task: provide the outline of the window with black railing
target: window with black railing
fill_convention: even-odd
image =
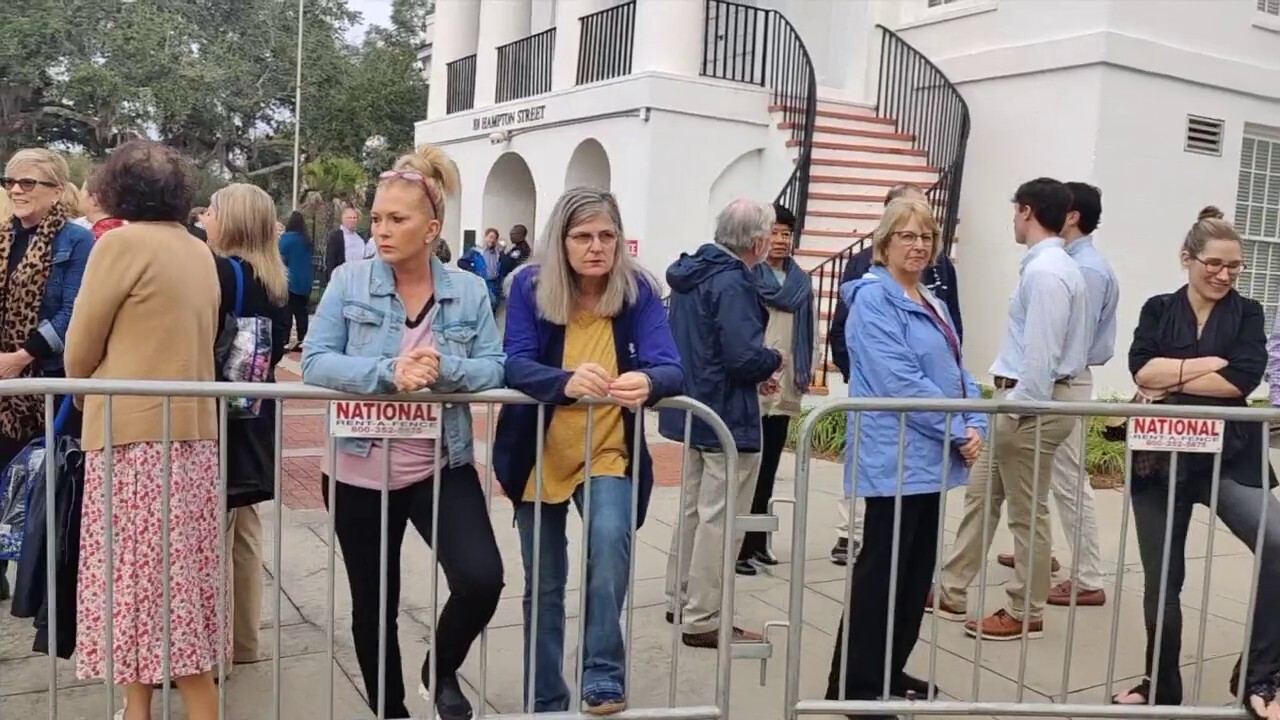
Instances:
[[[769,58],[770,22],[773,16],[773,11],[724,0],[707,0],[705,7],[705,14],[702,75],[710,77],[764,86],[766,82],[766,64]]]
[[[556,31],[554,27],[497,48],[497,71],[494,102],[501,103],[550,92],[552,84],[552,72]]]
[[[581,85],[631,74],[634,44],[636,1],[632,1],[580,17],[580,43],[576,84]]]
[[[477,56],[473,54],[448,63],[446,67],[447,72],[446,81],[446,113],[449,114],[474,109],[476,85],[476,64]]]

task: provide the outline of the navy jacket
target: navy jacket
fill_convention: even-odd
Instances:
[[[534,295],[537,270],[532,268],[517,273],[512,282],[507,312],[504,347],[506,353],[505,384],[545,404],[544,429],[551,423],[556,407],[575,403],[563,392],[572,373],[562,369],[566,327],[548,321],[538,315]],[[683,374],[657,289],[641,279],[637,299],[612,321],[619,373],[638,371],[645,373],[653,384],[647,405],[681,393]],[[493,453],[494,471],[507,497],[517,504],[521,502],[536,460],[537,405],[505,405],[498,416]],[[641,428],[637,527],[643,524],[653,484],[652,460]],[[637,413],[623,409],[623,418],[628,456],[634,446]],[[627,476],[632,476],[634,458],[629,458]]]
[[[946,255],[940,255],[936,264],[926,269],[921,278],[922,284],[947,306],[959,340],[963,342],[963,326],[961,318],[957,280],[954,266]],[[849,314],[849,308],[840,294],[828,334],[832,359],[847,384],[850,376],[850,355],[846,340],[845,327]],[[848,283],[862,278],[872,267],[872,248],[868,245],[852,257],[846,265],[839,284],[841,288]]]
[[[670,324],[684,370],[685,394],[708,405],[727,424],[739,452],[759,452],[761,448],[760,413],[757,386],[778,370],[782,358],[778,352],[763,346],[768,313],[760,298],[754,276],[744,262],[721,245],[705,244],[692,255],[684,254],[668,269],[666,278],[671,290],[669,310]],[[659,428],[661,436],[677,442],[684,442],[685,410],[661,410]],[[694,416],[689,444],[699,450],[721,451],[721,443],[707,424]]]

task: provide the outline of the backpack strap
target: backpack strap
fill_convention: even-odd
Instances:
[[[54,433],[55,437],[62,435],[62,432],[73,408],[73,396],[68,395],[63,398],[54,420]]]
[[[244,282],[243,271],[240,261],[235,258],[228,258],[232,266],[235,276],[236,288],[234,308],[234,315],[238,318],[242,317],[243,309]]]

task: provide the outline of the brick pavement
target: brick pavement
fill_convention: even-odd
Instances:
[[[321,463],[326,443],[324,402],[311,400],[291,400],[284,403],[284,435],[282,493],[286,507],[293,509],[320,509],[324,507],[321,492]],[[650,440],[650,452],[654,463],[655,483],[660,486],[678,486],[682,460],[682,447],[677,444]],[[481,414],[476,414],[473,425],[475,439],[482,443],[486,442],[488,418]],[[277,378],[280,383],[300,382],[299,376],[283,366],[278,369]],[[485,467],[477,463],[479,472],[483,475]],[[289,357],[295,362],[300,358],[296,353]]]

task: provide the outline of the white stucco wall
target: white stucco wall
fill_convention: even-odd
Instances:
[[[638,259],[660,278],[676,256],[709,240],[712,220],[719,207],[711,207],[711,190],[718,177],[742,155],[755,152],[761,160],[744,171],[740,163],[731,171],[733,188],[739,193],[771,202],[793,168],[785,146],[786,132],[776,129],[768,111],[769,97],[760,89],[702,78],[646,73],[419,123],[416,128],[416,142],[441,144],[458,165],[462,187],[455,220],[459,225],[451,244],[460,248],[462,232],[497,225],[505,233],[517,216],[534,215],[532,222],[525,222],[536,241],[558,196],[581,176],[581,166],[571,170],[571,157],[585,139],[595,139],[605,151],[610,189],[617,196],[628,238],[638,240]],[[497,196],[485,197],[486,182],[496,162],[506,153],[518,154],[529,167],[535,188],[532,204],[517,188],[507,207],[497,208]],[[542,106],[540,120],[476,130],[475,119]],[[509,140],[494,145],[488,136],[497,130],[509,131]]]
[[[1211,203],[1233,215],[1242,131],[1246,122],[1280,128],[1280,34],[1255,25],[1255,4],[1249,0],[976,0],[968,7],[948,7],[949,19],[933,22],[918,13],[904,21],[899,34],[931,58],[956,83],[971,108],[973,126],[963,189],[958,264],[965,317],[967,365],[980,377],[985,377],[1004,328],[1003,309],[1016,280],[1022,249],[1013,244],[1008,199],[1019,182],[1042,175],[1094,183],[1102,189],[1104,210],[1097,243],[1114,265],[1121,284],[1117,357],[1094,376],[1100,393],[1126,393],[1131,389],[1125,357],[1141,303],[1150,295],[1175,289],[1186,279],[1178,263],[1178,245],[1200,208]],[[1225,120],[1222,157],[1191,154],[1182,150],[1187,114]]]

